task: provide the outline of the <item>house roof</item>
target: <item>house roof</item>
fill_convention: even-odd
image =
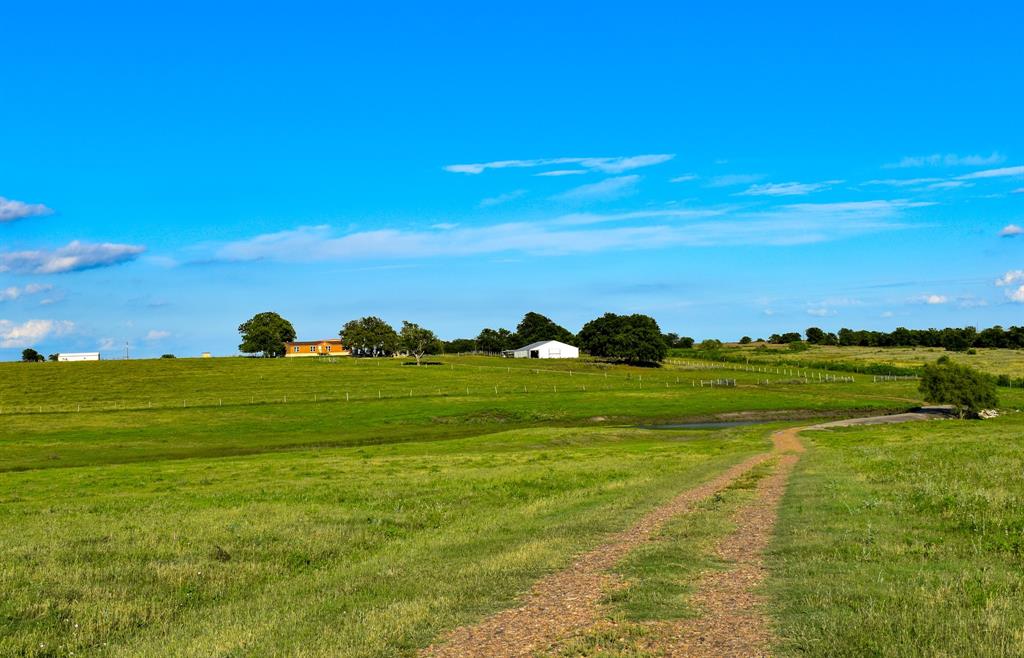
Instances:
[[[532,343],[528,345],[518,348],[513,351],[523,351],[535,349],[545,345],[554,344],[567,347],[576,347],[559,341],[553,340],[546,340]]]
[[[337,344],[343,343],[340,339],[334,338],[336,339],[326,339],[310,341],[286,341],[286,344],[295,345],[314,345],[326,343]]]

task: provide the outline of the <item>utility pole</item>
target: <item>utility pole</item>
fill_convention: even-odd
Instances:
[[[127,340],[125,343],[125,360],[129,360],[129,346]]]

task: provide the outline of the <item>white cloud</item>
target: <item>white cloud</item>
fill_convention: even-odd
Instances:
[[[994,282],[997,287],[1002,287],[1014,284],[1019,281],[1024,281],[1024,270],[1012,270],[1007,272],[1001,277]]]
[[[891,311],[883,311],[880,315],[880,317],[885,318],[890,318],[894,316],[894,313]]]
[[[814,192],[828,189],[833,185],[841,183],[842,181],[835,180],[816,183],[801,183],[797,182],[777,183],[756,184],[741,192],[736,193],[737,195],[754,196],[791,196],[806,195]]]
[[[708,187],[725,187],[739,185],[748,185],[759,181],[765,178],[765,174],[728,174],[713,177],[706,185]]]
[[[49,208],[42,204],[30,204],[20,201],[10,199],[0,196],[0,222],[9,222],[28,217],[52,214],[53,211]]]
[[[1016,194],[1024,194],[1024,187],[1023,187],[1012,190],[1011,193]]]
[[[53,335],[58,336],[71,332],[74,328],[74,324],[68,321],[46,320],[28,320],[20,325],[8,320],[0,320],[0,347],[7,348],[18,348],[29,347]]]
[[[73,241],[65,246],[52,250],[38,250],[15,252],[0,252],[0,272],[18,272],[40,274],[50,274],[71,272],[114,265],[134,260],[146,250],[143,246],[108,243],[86,243],[78,241]]]
[[[0,289],[0,302],[7,301],[12,301],[24,296],[29,296],[52,290],[53,286],[49,284],[38,284],[32,283],[20,288],[13,286],[2,289]]]
[[[1011,301],[1019,303],[1024,303],[1024,285],[1022,285],[1013,290],[1007,290],[1007,296]]]
[[[482,207],[489,207],[502,204],[519,198],[526,194],[526,190],[519,189],[511,192],[498,195],[494,197],[486,198],[481,201],[479,205]]]
[[[916,302],[931,305],[940,305],[948,303],[950,301],[948,297],[944,295],[932,294],[927,294],[914,298]]]
[[[832,309],[825,307],[816,307],[807,309],[807,314],[817,317],[823,317],[832,316],[836,315],[836,311]]]
[[[508,160],[479,163],[447,165],[443,169],[449,172],[475,175],[480,174],[489,169],[522,168],[531,168],[547,166],[570,165],[578,165],[583,168],[609,174],[616,174],[638,168],[656,165],[671,160],[675,154],[646,154],[648,155],[609,157],[569,157],[521,160]]]
[[[1001,154],[995,152],[987,156],[977,154],[962,156],[955,154],[934,154],[923,156],[908,156],[895,163],[884,164],[882,168],[911,168],[945,166],[987,166],[1003,162],[1006,158]]]
[[[438,223],[431,225],[431,228],[439,230],[451,230],[456,228],[460,225],[456,223]]]
[[[612,200],[635,194],[637,182],[641,179],[637,174],[605,179],[596,183],[582,185],[552,197],[556,200],[577,202],[582,201]]]
[[[145,336],[145,340],[150,341],[158,341],[166,338],[170,336],[170,332],[163,330],[154,330],[149,331]]]
[[[101,338],[98,344],[99,349],[103,351],[109,351],[113,350],[119,346],[116,340],[112,338]]]
[[[942,181],[930,184],[926,186],[926,189],[934,190],[939,189],[954,189],[966,187],[971,187],[975,184],[960,180],[952,180],[948,181]]]
[[[1024,229],[1020,226],[1014,224],[1010,224],[1001,229],[998,235],[1001,237],[1013,237],[1019,235],[1024,234]]]
[[[674,183],[678,183],[687,182],[695,180],[699,178],[696,174],[684,174],[670,179],[670,182]]]
[[[557,177],[575,175],[580,175],[588,173],[588,170],[582,169],[561,169],[555,170],[541,172],[534,174],[535,176],[546,177]]]
[[[877,179],[866,181],[864,185],[880,185],[898,187],[905,187],[921,185],[944,181],[942,178],[930,177],[923,178],[901,179]]]
[[[873,201],[821,204],[794,204],[756,212],[666,210],[611,214],[573,214],[539,222],[513,222],[441,231],[382,229],[337,235],[330,226],[314,226],[260,235],[221,246],[215,256],[227,261],[248,261],[266,259],[293,262],[369,259],[411,259],[437,257],[453,257],[514,252],[542,255],[557,255],[619,250],[745,245],[793,245],[817,243],[870,233],[911,228],[904,220],[905,210],[927,204],[881,200]],[[607,222],[625,222],[629,225],[607,226]]]
[[[1019,165],[1017,166],[1005,167],[1001,168],[984,170],[962,175],[956,177],[957,180],[965,180],[984,179],[1002,177],[1024,177],[1024,166]]]

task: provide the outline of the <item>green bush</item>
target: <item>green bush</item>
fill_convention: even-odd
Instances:
[[[951,404],[962,419],[966,415],[975,415],[982,409],[996,407],[998,403],[995,378],[967,366],[956,364],[947,357],[942,357],[934,364],[925,364],[919,389],[927,401],[942,404]]]

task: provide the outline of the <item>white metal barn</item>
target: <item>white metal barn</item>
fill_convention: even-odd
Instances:
[[[563,359],[572,358],[574,359],[579,357],[579,348],[557,341],[549,340],[532,343],[523,347],[507,352],[506,355],[516,358]]]
[[[85,352],[83,353],[58,353],[58,361],[63,362],[94,361],[100,361],[100,352]]]

